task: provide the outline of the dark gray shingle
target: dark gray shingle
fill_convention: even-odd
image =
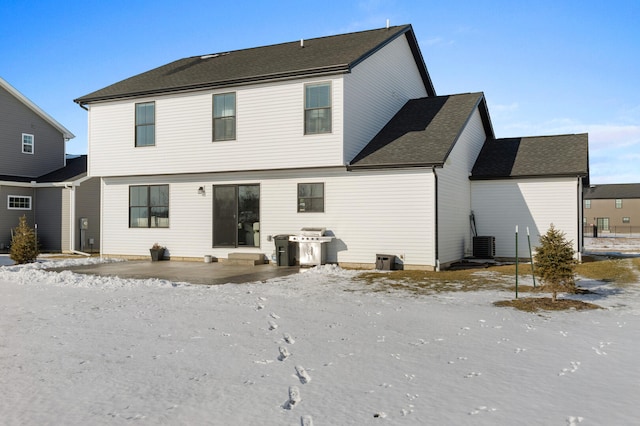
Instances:
[[[471,179],[486,179],[551,176],[588,176],[588,134],[571,134],[566,135],[527,137],[509,138],[488,140],[481,151],[473,168]]]
[[[627,184],[609,184],[595,185],[585,188],[584,193],[584,199],[640,199],[640,183],[629,183]]]
[[[480,106],[486,133],[493,137],[493,133],[484,102],[483,93],[470,93],[409,100],[389,122],[351,162],[349,167],[353,169],[360,168],[373,168],[427,166],[442,166],[474,110]]]
[[[177,91],[216,87],[260,81],[317,74],[328,72],[346,72],[395,38],[406,35],[429,95],[436,95],[410,25],[403,25],[380,29],[305,40],[302,48],[299,41],[221,53],[184,58],[124,80],[74,100],[82,105],[94,101]]]

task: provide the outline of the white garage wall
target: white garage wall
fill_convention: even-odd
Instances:
[[[496,257],[515,258],[515,228],[518,224],[519,237],[518,252],[519,257],[528,257],[528,250],[526,228],[529,227],[532,247],[539,245],[539,236],[545,234],[551,225],[565,233],[567,239],[573,241],[574,250],[580,252],[579,217],[579,180],[575,178],[546,178],[544,179],[524,179],[502,180],[472,181],[472,206],[479,236],[496,236]]]

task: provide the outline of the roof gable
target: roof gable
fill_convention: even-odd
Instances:
[[[588,134],[570,134],[564,135],[494,139],[486,141],[473,167],[471,179],[487,179],[556,176],[588,176]]]
[[[220,53],[184,58],[124,80],[74,100],[81,105],[95,101],[114,99],[170,92],[243,84],[260,81],[291,78],[310,75],[347,72],[388,43],[405,34],[429,95],[436,95],[410,25],[404,25],[380,29],[339,35]]]
[[[628,184],[613,184],[593,185],[584,189],[584,199],[640,199],[640,183],[630,183]]]
[[[463,94],[415,99],[409,100],[371,141],[349,164],[349,169],[430,166],[442,166],[475,109],[482,105],[480,109],[485,130],[489,137],[493,137],[493,132],[482,93]]]
[[[0,87],[1,87],[35,113],[47,122],[58,131],[62,134],[65,139],[72,139],[76,136],[72,133],[43,110],[21,93],[7,82],[7,81],[0,77]]]

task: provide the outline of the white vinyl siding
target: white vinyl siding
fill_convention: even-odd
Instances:
[[[353,68],[352,72],[344,76],[344,111],[345,117],[344,144],[344,162],[350,162],[364,147],[401,108],[410,99],[426,97],[427,93],[405,36],[401,36]]]
[[[401,255],[407,265],[434,265],[433,232],[433,179],[430,170],[350,173],[342,169],[317,169],[306,171],[288,171],[233,173],[200,176],[197,180],[185,175],[166,177],[118,178],[104,179],[103,192],[104,205],[102,221],[103,230],[102,251],[106,255],[131,255],[148,256],[148,249],[155,241],[166,246],[169,255],[176,257],[201,257],[206,254],[226,259],[230,252],[238,251],[263,253],[270,258],[274,251],[274,242],[266,240],[269,235],[296,233],[303,227],[324,227],[336,235],[327,252],[329,262],[341,262],[374,264],[376,253]],[[260,184],[260,247],[212,248],[212,186],[225,184]],[[171,229],[128,228],[128,187],[134,184],[170,184]],[[324,182],[325,212],[298,214],[297,209],[297,184],[306,182]],[[196,193],[199,186],[207,188],[204,196]]]
[[[525,228],[529,227],[531,242],[533,248],[539,245],[539,236],[545,234],[551,225],[565,233],[567,240],[573,241],[574,250],[579,251],[579,211],[580,201],[578,195],[579,188],[576,178],[544,178],[539,179],[525,179],[478,181],[472,181],[472,206],[479,235],[496,237],[496,257],[515,258],[515,226],[519,228],[519,242],[518,246],[519,256],[528,257],[528,248]]]
[[[438,176],[438,206],[439,250],[438,254],[440,263],[444,265],[461,259],[466,255],[470,254],[471,243],[471,231],[469,218],[471,211],[471,184],[469,178],[469,174],[485,141],[486,137],[480,114],[477,108],[473,113],[467,125],[461,134],[442,169],[436,169]]]
[[[342,75],[331,78],[314,79],[243,86],[236,89],[236,140],[211,143],[213,110],[212,95],[229,91],[205,91],[197,93],[167,95],[155,97],[155,146],[148,149],[134,149],[134,104],[148,100],[142,99],[91,104],[89,115],[90,172],[92,176],[125,176],[133,173],[140,175],[216,172],[222,171],[334,166],[342,165],[342,101],[342,79]],[[312,135],[304,135],[304,93],[305,83],[330,82],[332,90],[332,133]]]

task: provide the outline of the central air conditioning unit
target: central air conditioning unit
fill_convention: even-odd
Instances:
[[[473,257],[478,258],[491,259],[495,257],[495,236],[473,236]]]

